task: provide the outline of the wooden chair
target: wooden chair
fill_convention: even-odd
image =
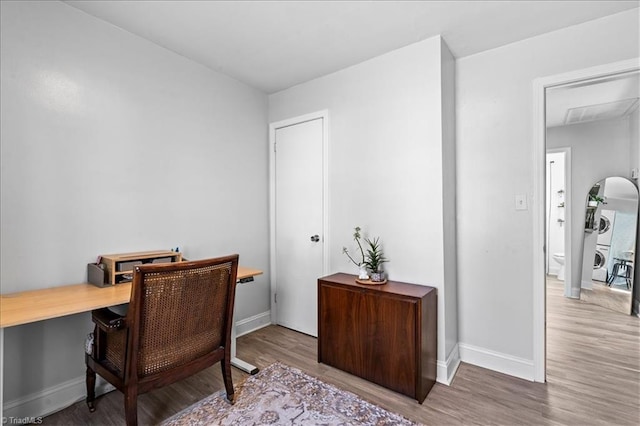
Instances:
[[[238,254],[214,259],[136,266],[134,270],[130,305],[126,316],[119,316],[106,308],[91,312],[95,324],[94,343],[91,354],[86,354],[86,366],[87,403],[91,412],[95,411],[95,381],[97,373],[124,393],[124,402],[127,426],[137,425],[137,399],[138,395],[183,379],[220,361],[227,398],[233,404],[234,398],[230,360],[231,335],[238,261]]]

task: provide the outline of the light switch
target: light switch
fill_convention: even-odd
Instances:
[[[516,194],[515,199],[515,209],[518,210],[527,210],[528,208],[527,202],[527,198],[526,194]]]

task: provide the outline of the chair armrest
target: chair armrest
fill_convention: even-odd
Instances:
[[[97,326],[103,330],[108,332],[112,331],[116,331],[126,327],[125,317],[119,315],[115,313],[107,308],[101,308],[103,309],[93,310],[92,313],[92,320]]]

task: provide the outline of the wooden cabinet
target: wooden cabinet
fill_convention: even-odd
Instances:
[[[340,273],[318,279],[318,361],[335,367],[416,399],[422,403],[435,382],[437,362],[437,290],[431,287],[391,281],[384,285],[363,285],[355,282],[356,275]]]

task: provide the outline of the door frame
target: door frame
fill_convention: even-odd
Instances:
[[[277,305],[275,301],[275,295],[277,291],[276,246],[276,213],[275,209],[276,193],[275,172],[276,160],[275,151],[276,133],[278,129],[318,119],[323,119],[322,162],[323,186],[322,190],[323,218],[322,242],[323,246],[322,250],[323,262],[322,269],[323,275],[327,275],[328,267],[329,223],[328,219],[329,197],[328,163],[329,149],[329,114],[327,109],[275,122],[269,123],[269,232],[270,254],[270,312],[272,324],[277,324]]]
[[[545,113],[546,99],[545,90],[549,88],[614,75],[632,72],[640,70],[640,58],[630,59],[535,79],[533,83],[533,153],[532,157],[533,161],[534,182],[532,207],[533,219],[533,319],[533,356],[534,382],[546,382],[546,306],[545,259],[546,213],[545,209],[546,171],[546,132]]]
[[[572,275],[572,268],[567,266],[571,264],[573,254],[572,243],[572,204],[571,200],[572,192],[572,170],[571,147],[546,149],[546,153],[564,153],[564,174],[565,196],[565,211],[564,234],[565,271],[564,292],[565,297],[578,298],[580,296],[574,296],[571,289]]]

